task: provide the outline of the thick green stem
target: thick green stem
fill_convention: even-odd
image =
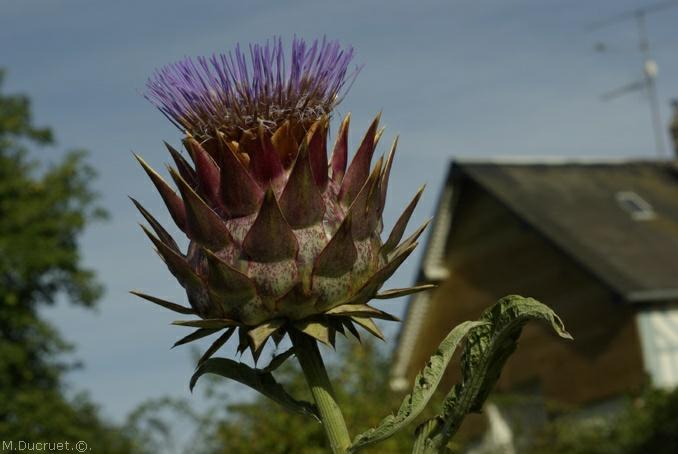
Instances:
[[[290,334],[296,354],[316,404],[333,453],[338,454],[345,454],[351,442],[347,427],[340,409],[336,401],[335,395],[318,348],[316,340],[303,333],[291,330]]]
[[[421,424],[417,429],[415,433],[415,442],[413,447],[412,454],[426,454],[427,447],[426,443],[431,435],[437,428],[439,424],[439,421],[435,419],[431,419]]]

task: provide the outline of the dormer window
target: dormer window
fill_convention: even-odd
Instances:
[[[620,191],[616,193],[616,200],[620,207],[630,214],[632,219],[638,221],[644,221],[654,219],[656,215],[653,208],[649,203],[636,193],[632,191]]]

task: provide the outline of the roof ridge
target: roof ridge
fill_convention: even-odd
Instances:
[[[453,164],[468,165],[516,165],[520,164],[529,165],[567,165],[620,164],[676,164],[676,160],[670,159],[665,159],[638,157],[599,157],[585,156],[581,157],[549,156],[512,155],[510,156],[499,156],[483,158],[478,158],[454,157],[449,161]]]

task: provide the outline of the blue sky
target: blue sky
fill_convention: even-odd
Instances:
[[[81,241],[85,264],[97,270],[108,291],[95,313],[60,305],[43,313],[77,346],[77,355],[86,366],[68,377],[73,389],[89,391],[107,415],[118,420],[147,397],[189,396],[187,383],[193,367],[188,349],[169,350],[169,346],[186,331],[169,325],[173,314],[134,299],[127,291],[136,288],[180,303],[184,298],[136,224],[141,220],[126,197],[133,194],[163,221],[170,223],[158,196],[129,153],[134,149],[159,169],[167,159],[161,140],[178,144],[181,136],[139,93],[154,68],[187,55],[200,55],[229,49],[237,42],[261,41],[277,33],[288,39],[294,34],[310,39],[325,35],[356,47],[356,62],[366,64],[338,113],[352,112],[351,144],[356,145],[372,116],[382,109],[386,130],[381,151],[399,133],[400,141],[385,217],[387,228],[421,183],[429,184],[412,224],[430,216],[451,157],[486,159],[516,157],[653,158],[655,154],[647,101],[641,92],[603,103],[600,94],[642,77],[634,23],[622,23],[591,33],[585,28],[592,22],[647,3],[639,0],[571,1],[562,0],[402,1],[307,1],[285,2],[180,1],[4,0],[0,4],[0,65],[8,69],[5,91],[28,93],[32,98],[36,123],[53,126],[59,146],[35,151],[34,156],[45,161],[55,160],[68,148],[90,149],[90,162],[101,174],[95,185],[113,219],[91,227]],[[664,122],[669,118],[668,98],[678,97],[678,7],[647,18],[659,71],[658,87]],[[390,288],[411,284],[420,255],[415,253],[391,280]],[[378,304],[383,308],[401,315],[403,300]],[[595,53],[592,46],[599,40],[609,45],[609,53]],[[385,326],[389,337],[387,347],[392,348],[398,326]],[[234,399],[243,394],[243,388],[232,386]]]

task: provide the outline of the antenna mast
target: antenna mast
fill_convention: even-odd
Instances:
[[[636,21],[639,37],[639,47],[643,60],[643,80],[634,82],[604,94],[601,98],[606,101],[630,92],[644,88],[648,96],[652,123],[657,154],[661,157],[665,157],[665,144],[656,83],[658,67],[651,55],[650,45],[646,25],[646,15],[653,13],[678,5],[678,1],[672,0],[658,3],[623,13],[609,19],[595,23],[591,26],[591,30],[597,30],[616,23],[632,20]]]

